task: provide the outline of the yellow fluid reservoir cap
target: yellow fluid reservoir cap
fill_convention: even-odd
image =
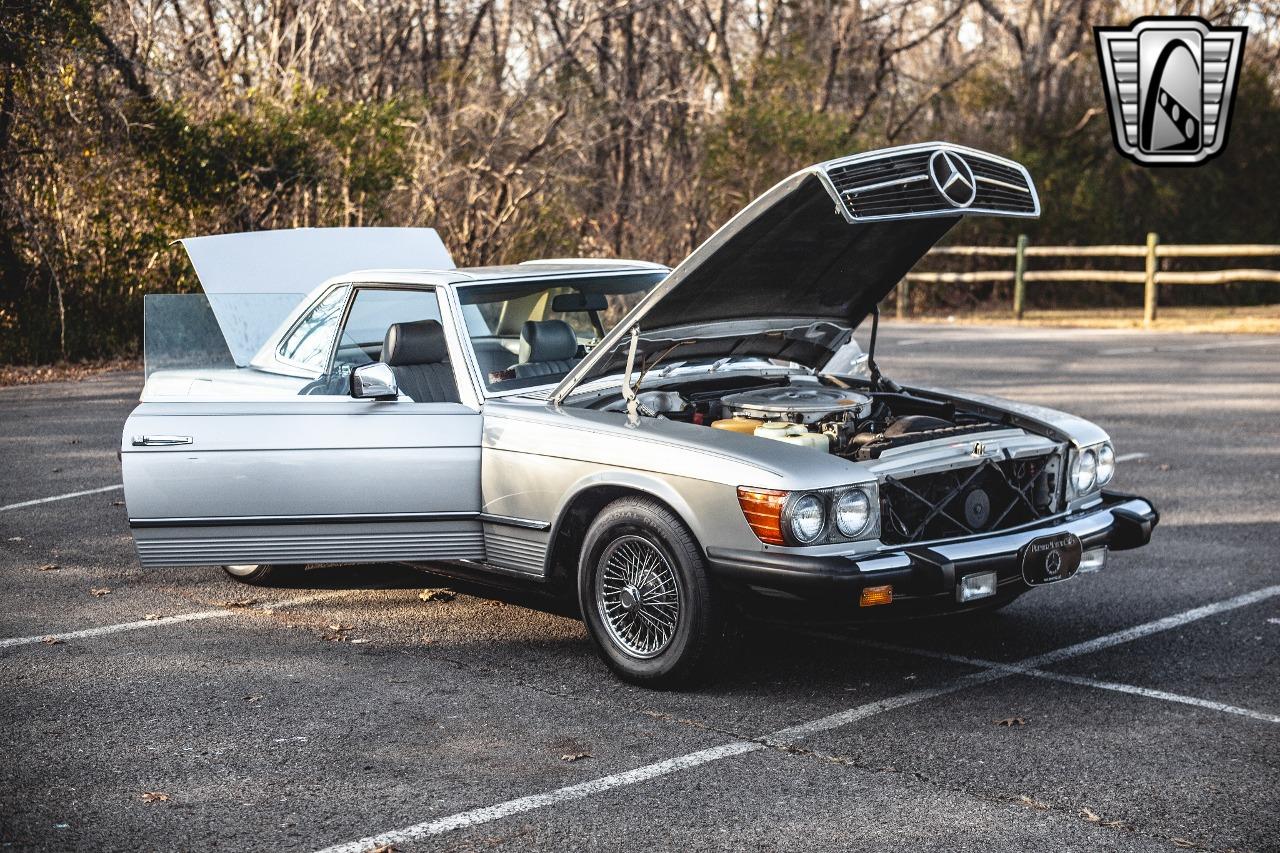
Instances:
[[[737,417],[733,418],[716,420],[710,424],[712,428],[747,434],[753,434],[757,428],[763,424],[763,421],[756,419]]]

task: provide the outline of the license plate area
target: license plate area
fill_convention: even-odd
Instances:
[[[1021,570],[1024,581],[1030,585],[1042,585],[1067,579],[1075,575],[1080,566],[1083,548],[1079,537],[1071,533],[1062,533],[1035,539],[1025,545],[1021,555]]]

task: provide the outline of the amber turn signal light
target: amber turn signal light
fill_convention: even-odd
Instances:
[[[884,586],[866,587],[861,591],[859,603],[861,607],[867,607],[888,604],[892,603],[893,597],[893,590],[892,585],[882,585]]]
[[[785,545],[782,529],[782,511],[788,492],[780,490],[760,489],[740,486],[737,490],[738,499],[746,520],[753,531],[764,544]]]

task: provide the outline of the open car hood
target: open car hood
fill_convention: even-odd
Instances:
[[[360,228],[309,228],[250,232],[188,238],[179,241],[185,248],[236,365],[246,366],[260,347],[308,293],[329,278],[358,269],[453,269],[455,265],[434,228]]]
[[[641,328],[636,367],[670,349],[673,358],[740,355],[775,357],[815,366],[837,348],[929,249],[966,214],[1037,218],[1041,207],[1027,169],[1015,162],[969,148],[942,143],[927,143],[880,150],[819,163],[793,174],[753,201],[686,258],[566,376],[550,397],[558,404],[583,382],[617,372],[624,366],[632,327]]]

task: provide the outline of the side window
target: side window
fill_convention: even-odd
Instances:
[[[344,285],[333,289],[303,315],[294,328],[282,342],[278,350],[280,357],[296,365],[318,371],[325,371],[331,349],[350,287]]]
[[[436,293],[428,290],[360,288],[356,294],[340,337],[334,363],[334,372],[343,372],[344,365],[349,370],[381,359],[383,340],[389,327],[396,323],[433,319],[439,321],[441,317]]]

